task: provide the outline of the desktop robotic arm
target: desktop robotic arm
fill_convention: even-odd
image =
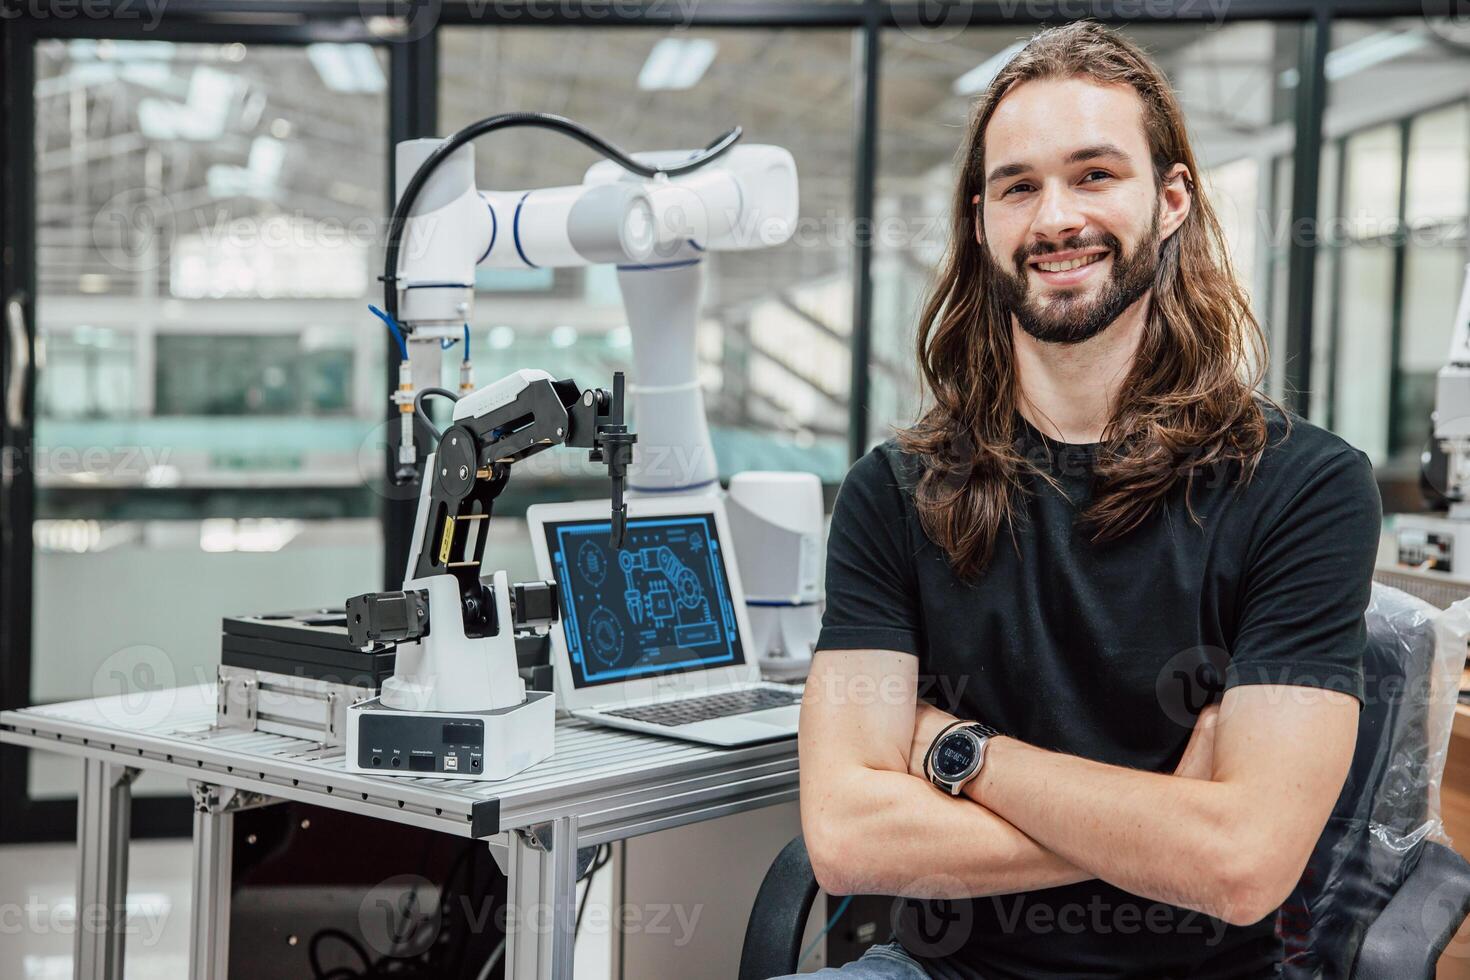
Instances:
[[[425,463],[408,576],[401,591],[359,595],[346,603],[350,642],[365,649],[381,642],[398,642],[394,676],[384,681],[380,697],[348,709],[348,766],[356,771],[426,773],[474,778],[505,778],[550,755],[554,721],[553,702],[546,692],[527,692],[517,669],[515,631],[555,623],[560,611],[555,582],[510,583],[504,570],[493,571],[488,585],[482,577],[489,518],[515,462],[558,445],[587,449],[592,461],[605,464],[611,480],[611,545],[620,547],[626,527],[625,479],[635,439],[624,422],[623,377],[617,373],[612,391],[579,388],[572,380],[557,380],[543,371],[522,370],[456,401],[453,422]]]

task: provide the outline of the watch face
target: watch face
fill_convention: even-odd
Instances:
[[[956,732],[948,735],[936,746],[932,762],[933,771],[941,778],[947,780],[954,780],[965,776],[976,761],[977,748],[976,739],[966,732]]]

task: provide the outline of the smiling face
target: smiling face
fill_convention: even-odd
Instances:
[[[1133,88],[1077,78],[1031,80],[1018,85],[1000,100],[984,133],[985,185],[980,195],[976,233],[984,248],[996,289],[1024,331],[1041,341],[1068,344],[1085,341],[1103,330],[1152,289],[1160,260],[1160,242],[1176,231],[1185,214],[1160,190],[1145,133],[1142,102]],[[1177,169],[1166,176],[1166,184],[1178,178]]]

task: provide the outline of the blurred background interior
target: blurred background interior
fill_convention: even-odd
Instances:
[[[385,527],[404,508],[384,479],[390,341],[372,316],[395,140],[442,133],[501,110],[545,110],[575,119],[629,149],[695,147],[737,122],[750,140],[789,147],[801,174],[802,223],[793,242],[772,250],[712,255],[697,348],[722,476],[745,469],[811,470],[833,493],[851,460],[913,417],[918,401],[912,344],[917,307],[945,242],[954,153],[970,102],[1037,25],[1026,4],[924,26],[907,6],[866,0],[523,5],[443,3],[433,24],[365,15],[373,5],[319,0],[234,0],[206,16],[201,5],[119,5],[107,18],[48,16],[49,3],[5,24],[5,295],[25,294],[20,329],[35,332],[35,416],[6,421],[8,544],[0,558],[0,672],[5,707],[111,693],[107,659],[125,646],[155,646],[177,676],[122,680],[157,685],[212,681],[222,615],[332,603],[384,584]],[[1419,510],[1420,460],[1463,277],[1470,184],[1470,28],[1411,2],[1239,2],[1217,23],[1201,3],[1153,3],[1123,29],[1156,56],[1175,84],[1237,267],[1272,346],[1268,391],[1366,451],[1377,468],[1387,511]],[[481,272],[471,329],[481,383],[528,365],[593,384],[630,365],[630,339],[611,268]],[[5,748],[1,841],[69,839],[78,763]],[[554,136],[515,130],[479,147],[479,186],[517,188],[579,182],[594,154]],[[535,571],[521,514],[529,503],[594,495],[578,476],[544,467],[517,477],[491,545],[514,577]],[[181,785],[142,781],[136,835],[168,835],[188,828]],[[1291,231],[1314,217],[1323,233],[1310,242]]]

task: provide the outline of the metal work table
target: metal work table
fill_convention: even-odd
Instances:
[[[560,717],[553,757],[519,775],[499,782],[363,775],[345,771],[342,748],[324,749],[315,741],[214,726],[216,689],[208,684],[136,695],[84,700],[0,712],[0,741],[77,756],[85,763],[78,809],[78,913],[96,916],[102,928],[76,931],[74,976],[112,980],[122,975],[129,822],[130,782],[142,770],[186,777],[194,798],[191,979],[223,979],[227,965],[233,813],[244,808],[294,800],[486,841],[509,880],[510,917],[506,948],[507,978],[572,978],[577,849],[792,800],[797,797],[797,758],[794,738],[738,749],[721,749],[602,728]]]

